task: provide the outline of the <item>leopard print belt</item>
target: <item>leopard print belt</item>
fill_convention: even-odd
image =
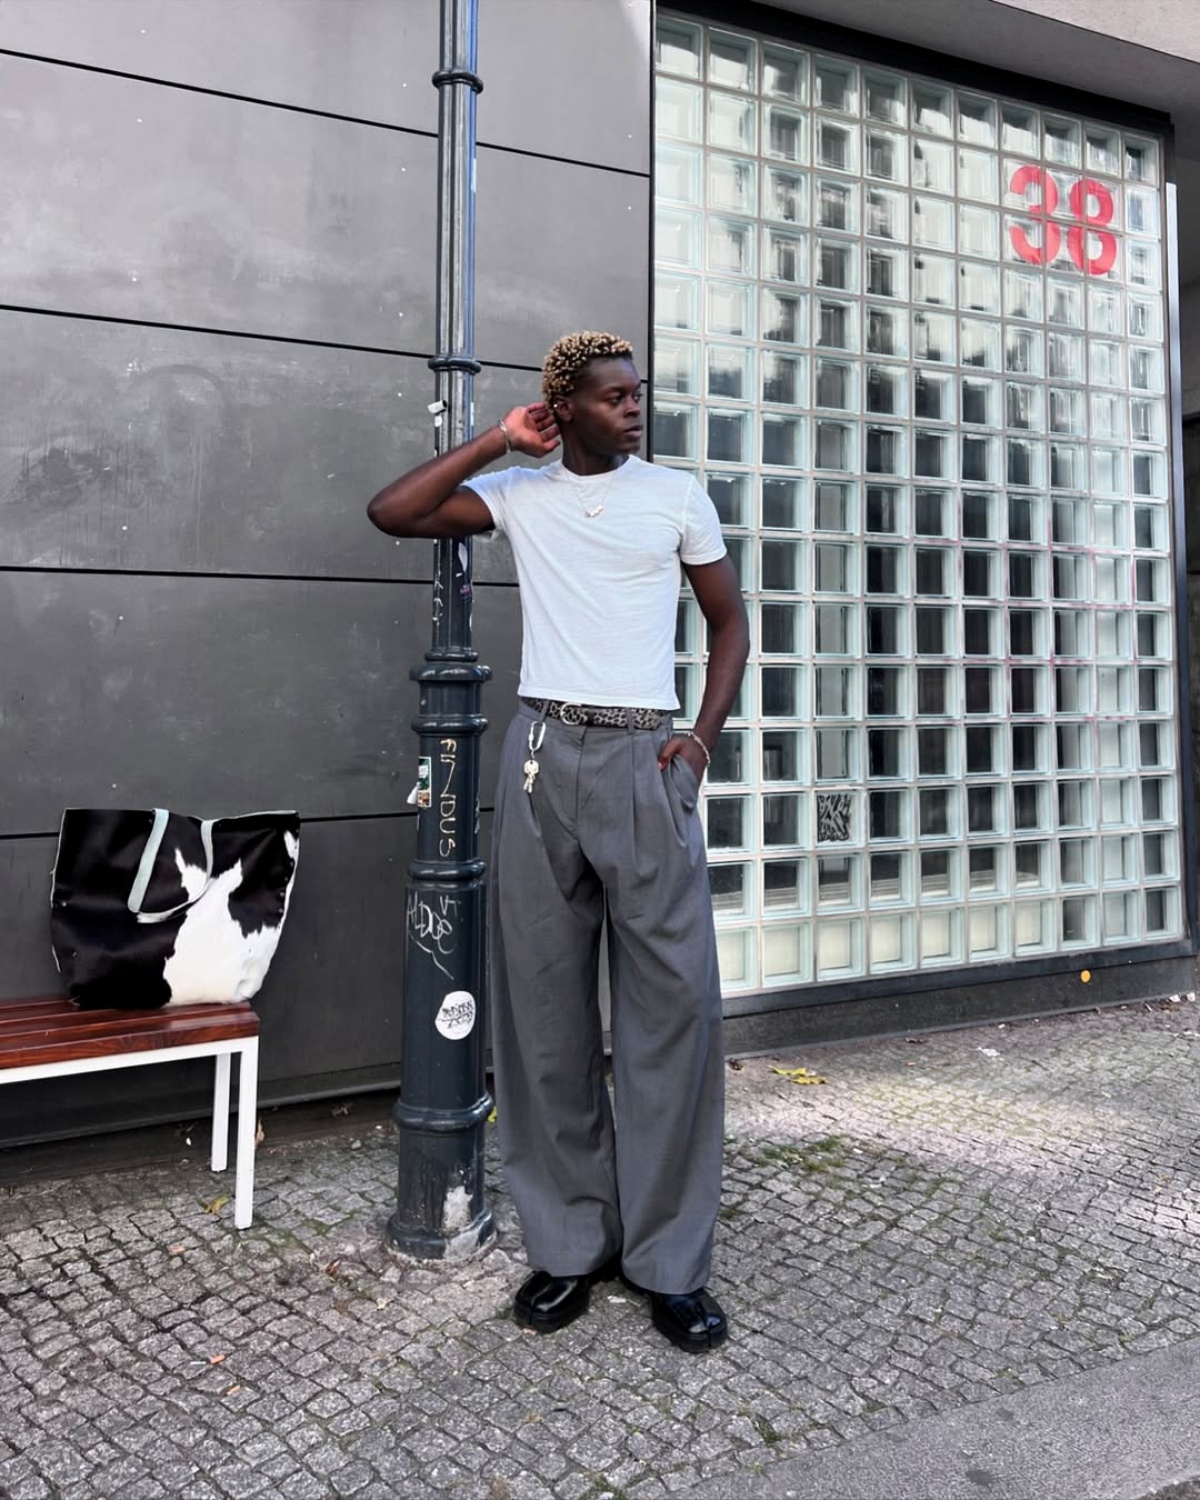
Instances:
[[[630,727],[641,730],[654,730],[671,717],[670,711],[643,707],[592,706],[555,700],[541,700],[523,697],[520,701],[547,719],[558,719],[570,726],[616,727],[621,728]]]

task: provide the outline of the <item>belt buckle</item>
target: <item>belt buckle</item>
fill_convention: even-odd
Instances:
[[[560,716],[562,722],[571,727],[584,727],[587,723],[587,715],[583,705],[576,703],[568,703],[564,702],[561,707]]]

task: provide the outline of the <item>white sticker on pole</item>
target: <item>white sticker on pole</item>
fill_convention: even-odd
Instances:
[[[439,1033],[448,1040],[460,1040],[468,1036],[474,1028],[476,1017],[476,1001],[468,991],[458,990],[448,993],[444,998],[435,1018],[435,1025]]]

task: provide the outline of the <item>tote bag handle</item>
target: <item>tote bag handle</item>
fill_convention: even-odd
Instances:
[[[142,912],[142,903],[145,898],[169,819],[168,809],[155,808],[152,828],[127,902],[128,908],[143,923],[157,923],[167,920],[195,904],[211,883],[214,858],[213,847],[213,831],[215,820],[203,820],[199,826],[205,857],[204,885],[198,893],[166,911],[158,912]]]

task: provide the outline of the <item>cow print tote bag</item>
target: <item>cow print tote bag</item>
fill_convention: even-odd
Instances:
[[[149,1009],[200,1002],[248,1001],[260,988],[280,938],[297,866],[300,820],[296,812],[268,812],[207,820],[156,810],[67,810],[62,819],[51,896],[51,937],[56,964],[71,996],[83,1008]]]

